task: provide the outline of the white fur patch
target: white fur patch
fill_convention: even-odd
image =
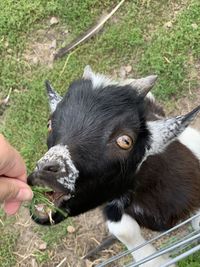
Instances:
[[[191,150],[196,157],[200,160],[200,132],[197,130],[191,127],[189,127],[184,130],[184,132],[178,137],[179,141],[183,144],[189,149]]]
[[[140,245],[145,242],[145,239],[142,237],[140,227],[136,221],[133,218],[126,214],[124,214],[119,222],[114,222],[108,221],[107,224],[109,229],[111,233],[117,237],[129,250],[134,248]],[[150,244],[146,244],[145,246],[132,252],[132,255],[136,261],[136,262],[141,260],[150,255],[156,252],[156,249]],[[162,264],[167,262],[167,258],[161,256],[157,258],[146,263],[139,265],[142,267],[160,267]]]
[[[175,117],[173,118],[151,121],[147,122],[148,128],[151,134],[151,140],[150,147],[146,148],[145,154],[142,160],[137,169],[138,171],[142,164],[149,156],[161,153],[165,150],[167,146],[177,138],[190,149],[191,149],[194,154],[200,159],[199,138],[199,133],[195,130],[191,128],[192,127],[187,128],[188,124],[196,117],[197,112],[187,117],[189,115]]]
[[[148,94],[146,96],[150,101],[155,102],[155,99],[154,95],[150,92],[148,92]]]
[[[58,96],[60,95],[55,94],[52,92],[53,93],[48,93],[49,97],[49,102],[51,113],[53,113],[55,111],[58,104],[62,99],[62,97]]]
[[[90,79],[92,82],[92,84],[95,89],[99,88],[103,86],[104,87],[111,85],[115,85],[119,83],[103,75],[98,73],[94,73],[91,68],[90,66],[86,66],[84,69],[83,78],[86,79]]]
[[[180,122],[175,118],[170,118],[172,119],[166,119],[148,122],[147,124],[151,134],[151,137],[152,141],[150,145],[151,146],[149,150],[147,151],[146,152],[147,156],[157,154],[163,152],[166,147],[175,139],[181,128],[182,127]]]
[[[49,149],[49,150],[38,162],[39,165],[43,165],[47,163],[54,162],[58,163],[60,167],[60,172],[64,174],[60,178],[56,180],[66,188],[71,189],[69,190],[74,191],[75,187],[75,183],[77,178],[79,174],[79,172],[76,168],[72,160],[71,159],[70,153],[67,146],[65,145],[57,145],[53,147]]]

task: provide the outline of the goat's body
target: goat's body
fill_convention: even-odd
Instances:
[[[116,222],[114,217],[113,221],[109,214],[107,214],[108,218],[107,224],[110,231],[113,234],[129,249],[133,249],[145,242],[145,240],[141,234],[140,227],[145,227],[152,230],[160,231],[167,230],[191,214],[196,212],[200,207],[200,133],[195,129],[188,127],[184,132],[161,153],[148,157],[141,165],[136,175],[137,184],[134,191],[127,196],[131,200],[128,206],[124,210],[121,220]],[[152,96],[146,101],[149,108],[148,120],[154,120],[164,116],[163,110],[160,110]],[[148,256],[156,252],[155,248],[150,243],[143,247],[132,252],[134,259],[138,262]],[[146,267],[159,267],[169,259],[162,256],[139,266]],[[199,228],[199,216],[193,223],[194,228]]]
[[[181,220],[185,218],[200,207],[200,167],[199,160],[189,148],[177,141],[171,143],[163,153],[149,157],[142,165],[136,176],[138,182],[133,195],[132,204],[124,211],[134,217],[140,225],[158,231],[166,230],[173,226]],[[200,133],[199,135],[198,143],[196,143],[196,149],[200,143]],[[191,135],[191,142],[195,142],[198,140],[193,139]]]

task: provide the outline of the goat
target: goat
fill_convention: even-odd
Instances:
[[[82,79],[73,82],[63,98],[54,90],[50,83],[46,82],[51,112],[49,124],[49,132],[47,141],[48,151],[38,162],[35,171],[27,178],[30,185],[50,186],[54,192],[63,192],[54,204],[71,216],[75,216],[101,205],[105,205],[103,209],[109,230],[130,249],[145,241],[140,232],[140,226],[159,231],[167,230],[200,208],[200,133],[188,126],[194,119],[200,110],[200,105],[189,113],[178,117],[166,118],[163,109],[155,100],[154,96],[149,92],[156,80],[156,76],[152,75],[139,79],[130,79],[118,82],[110,79],[103,75],[94,73],[88,65],[84,71]],[[143,248],[133,252],[133,256],[137,261],[155,251],[152,245],[148,244]],[[142,266],[155,267],[160,266],[167,259],[159,257]],[[34,220],[41,224],[50,224],[48,216],[37,216],[33,215]],[[61,214],[54,211],[53,218],[54,222],[58,223],[66,218]],[[199,221],[194,224],[199,226]]]

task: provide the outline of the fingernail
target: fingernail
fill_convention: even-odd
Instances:
[[[33,192],[31,190],[24,188],[22,190],[21,188],[18,194],[16,199],[20,201],[24,201],[31,200],[33,196]]]

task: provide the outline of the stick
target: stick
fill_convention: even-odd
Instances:
[[[60,267],[66,260],[67,258],[66,257],[55,267]]]
[[[114,14],[120,7],[124,2],[126,0],[121,0],[121,2],[106,16],[96,25],[90,29],[85,33],[79,37],[77,38],[68,45],[58,50],[58,51],[54,56],[54,60],[55,60],[62,57],[80,44],[92,37],[100,30],[103,26]]]
[[[95,248],[88,252],[83,258],[84,259],[88,259],[94,256],[101,251],[106,249],[110,246],[116,242],[117,242],[117,240],[114,236],[110,235],[112,236],[109,236],[105,239],[103,240],[101,244],[100,244]]]

